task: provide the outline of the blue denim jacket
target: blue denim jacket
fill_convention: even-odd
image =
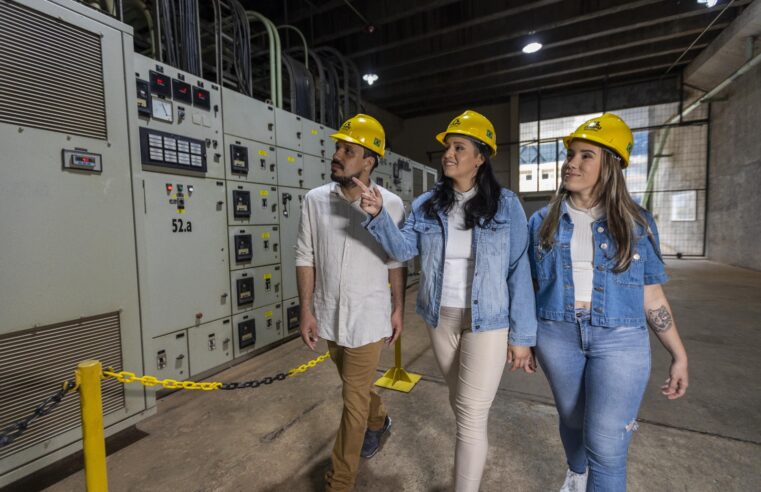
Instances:
[[[496,217],[485,227],[474,227],[472,246],[474,251],[475,265],[471,295],[472,331],[477,332],[509,327],[508,341],[513,345],[534,346],[536,342],[536,323],[534,297],[527,253],[528,240],[526,216],[516,195],[503,188]],[[420,254],[422,271],[416,309],[426,322],[433,327],[438,325],[447,238],[447,214],[439,213],[437,217],[427,217],[421,207],[431,197],[431,192],[425,192],[413,202],[411,213],[400,230],[384,209],[374,218],[368,217],[364,224],[389,255],[398,261],[406,261]]]
[[[668,279],[660,253],[658,233],[655,223],[650,213],[643,209],[641,211],[648,222],[652,238],[641,226],[637,226],[633,258],[628,269],[620,273],[615,273],[615,244],[609,234],[607,221],[604,217],[592,223],[594,247],[591,324],[595,326],[612,327],[644,325],[646,321],[644,305],[644,285],[665,283]],[[574,227],[564,202],[561,206],[561,216],[553,247],[547,252],[540,247],[539,230],[548,211],[547,206],[533,214],[529,221],[530,244],[529,249],[532,276],[538,285],[536,294],[537,316],[543,319],[573,322],[575,318],[575,304],[570,243]]]

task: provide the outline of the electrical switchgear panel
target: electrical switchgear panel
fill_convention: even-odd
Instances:
[[[206,149],[204,142],[200,140],[160,131],[141,127],[140,132],[141,156],[143,164],[201,172],[207,172]]]
[[[237,219],[247,219],[251,217],[251,193],[247,190],[232,190],[233,197],[234,217]]]
[[[248,148],[244,146],[235,144],[230,144],[230,169],[232,173],[243,174],[247,174],[249,171],[249,163]]]
[[[244,321],[239,322],[237,327],[238,331],[238,348],[240,349],[256,344],[256,319],[249,319]]]

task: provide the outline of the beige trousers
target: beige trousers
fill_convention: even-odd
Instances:
[[[471,331],[471,310],[441,306],[439,324],[436,328],[428,326],[428,331],[437,362],[449,388],[449,399],[456,418],[457,427],[455,457],[455,491],[460,492],[478,491],[486,460],[488,448],[487,426],[489,410],[497,390],[506,364],[507,348],[507,328],[475,333]]]

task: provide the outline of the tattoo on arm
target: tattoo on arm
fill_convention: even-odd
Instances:
[[[653,330],[657,333],[663,333],[667,331],[672,327],[673,323],[672,317],[666,307],[663,305],[656,309],[648,310],[648,319]]]

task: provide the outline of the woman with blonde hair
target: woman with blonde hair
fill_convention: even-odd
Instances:
[[[623,170],[628,166],[633,140],[632,132],[626,123],[616,115],[606,113],[583,124],[564,141],[568,156],[562,167],[562,183],[551,202],[531,217],[529,224],[531,270],[536,287],[536,302],[538,323],[536,354],[551,386],[559,416],[560,435],[569,467],[561,492],[586,491],[620,492],[626,490],[626,462],[632,433],[637,427],[636,418],[650,374],[650,347],[647,329],[648,324],[672,357],[669,376],[661,390],[668,399],[684,396],[688,383],[687,355],[673,320],[671,309],[661,286],[667,279],[659,247],[658,230],[651,214],[637,205],[627,190]]]

